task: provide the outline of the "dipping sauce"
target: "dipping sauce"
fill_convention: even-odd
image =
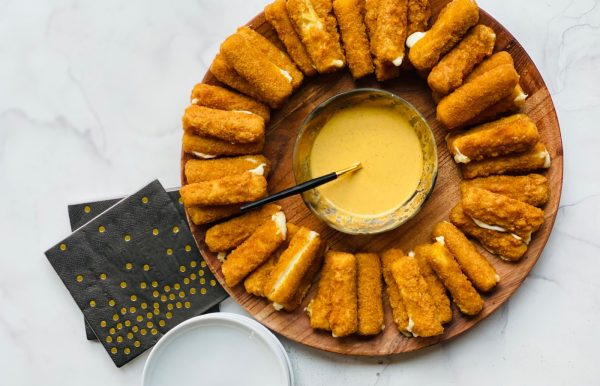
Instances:
[[[351,166],[357,162],[362,162],[362,169],[343,176],[334,181],[317,188],[322,198],[328,200],[333,206],[357,216],[366,216],[370,217],[391,212],[403,205],[414,193],[422,177],[423,165],[423,155],[420,142],[407,117],[397,110],[387,107],[357,105],[337,110],[320,130],[315,139],[310,153],[310,171],[313,178]]]

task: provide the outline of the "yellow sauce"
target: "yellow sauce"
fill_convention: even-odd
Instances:
[[[423,156],[419,140],[407,118],[399,112],[391,108],[359,105],[339,110],[333,115],[316,136],[310,155],[310,166],[312,178],[351,166],[357,162],[361,162],[363,167],[359,171],[340,177],[336,180],[318,188],[320,195],[334,206],[352,214],[362,216],[372,216],[384,214],[392,211],[403,205],[414,193],[422,177]]]

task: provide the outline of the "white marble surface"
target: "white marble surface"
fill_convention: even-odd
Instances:
[[[68,232],[66,205],[85,199],[110,197],[134,191],[156,177],[166,186],[178,185],[180,135],[180,117],[192,85],[201,78],[223,38],[265,6],[265,0],[130,1],[0,0],[0,240],[0,385],[138,385],[146,355],[121,369],[115,368],[99,344],[85,341],[80,313],[42,253]],[[468,333],[452,341],[414,354],[380,359],[350,358],[316,351],[286,341],[299,385],[388,385],[411,384],[446,385],[597,385],[600,380],[597,349],[600,342],[600,240],[600,180],[597,176],[600,159],[600,4],[599,0],[480,0],[480,5],[507,26],[533,57],[551,90],[562,127],[565,152],[565,183],[562,203],[554,231],[543,256],[521,288],[502,309]]]

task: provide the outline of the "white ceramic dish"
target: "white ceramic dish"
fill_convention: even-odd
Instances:
[[[155,346],[149,356],[144,368],[142,379],[142,386],[198,386],[202,385],[219,386],[223,385],[266,386],[294,386],[294,380],[289,358],[282,345],[270,331],[252,319],[231,313],[215,313],[196,317],[182,323],[167,333]]]

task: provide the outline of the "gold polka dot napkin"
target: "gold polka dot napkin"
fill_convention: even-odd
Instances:
[[[204,312],[226,297],[224,290],[220,287],[198,252],[191,234],[175,203],[157,180],[133,195],[115,203],[109,203],[109,209],[98,208],[101,216],[93,217],[94,205],[83,205],[83,212],[92,219],[80,218],[85,223],[70,236],[47,251],[46,256],[68,289],[83,313],[86,321],[118,367],[122,366],[155,344],[162,335],[180,322]]]

